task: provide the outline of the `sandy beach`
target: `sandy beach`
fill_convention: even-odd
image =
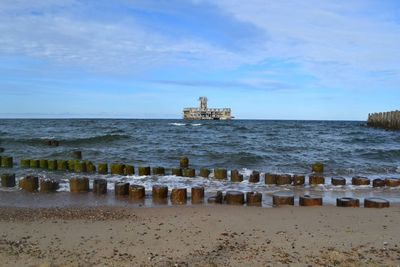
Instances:
[[[216,206],[184,206],[141,208],[129,208],[107,207],[83,208],[0,208],[0,260],[3,266],[400,266],[400,233],[399,229],[400,213],[399,205],[384,209],[350,208],[340,208],[332,206],[314,207],[255,208],[218,205]]]

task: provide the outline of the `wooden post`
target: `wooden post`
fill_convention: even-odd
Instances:
[[[89,191],[89,179],[85,177],[75,177],[70,179],[70,192],[74,193],[87,192]]]
[[[199,175],[204,178],[208,178],[210,174],[210,170],[206,168],[202,168],[200,169],[200,173]]]
[[[4,187],[15,187],[16,183],[15,174],[13,173],[3,173],[5,174],[1,174],[1,186]]]
[[[171,171],[172,175],[179,176],[183,176],[182,171],[182,169],[180,168],[172,168]]]
[[[198,204],[203,203],[204,197],[204,187],[196,186],[191,188],[191,198],[192,204]]]
[[[107,180],[105,179],[97,178],[93,180],[93,193],[99,195],[106,194],[107,192]]]
[[[59,183],[56,181],[52,179],[41,179],[40,182],[40,192],[43,193],[49,193],[56,192],[59,188]]]
[[[248,182],[251,183],[258,183],[260,180],[260,173],[257,171],[253,171],[249,178]]]
[[[227,178],[227,170],[223,168],[215,168],[214,171],[214,178],[220,180],[228,179]]]
[[[354,176],[356,177],[352,177],[352,185],[358,185],[356,186],[363,185],[370,185],[370,180],[368,178],[359,176]]]
[[[129,183],[125,182],[116,182],[114,186],[115,194],[116,198],[117,197],[127,196],[129,193]]]
[[[39,186],[39,181],[38,177],[34,176],[27,176],[22,179],[19,184],[20,188],[28,192],[35,192],[38,190]]]
[[[323,205],[323,201],[322,197],[306,195],[299,197],[299,205],[302,206],[321,206]]]
[[[175,205],[179,205],[186,204],[187,200],[187,189],[185,188],[175,188],[173,189],[172,189],[170,197],[171,199],[171,203]]]
[[[226,202],[229,205],[243,205],[244,203],[244,193],[240,191],[227,191],[225,196]]]
[[[346,179],[342,177],[335,177],[331,178],[331,184],[335,186],[342,186],[346,185]]]
[[[374,179],[372,183],[373,187],[384,187],[386,184],[385,180],[377,178],[378,179]]]
[[[247,192],[246,195],[246,200],[247,206],[261,206],[262,204],[262,194],[258,192]]]
[[[132,184],[134,185],[130,185],[129,190],[129,199],[134,201],[143,200],[145,197],[145,187],[141,185],[136,185]]]
[[[287,193],[281,192],[279,193],[274,193],[272,196],[273,200],[273,204],[274,206],[289,205],[294,205],[294,195],[290,193]]]
[[[364,201],[364,207],[367,208],[388,208],[390,205],[389,201],[386,200],[381,198],[376,198],[376,197],[374,198],[365,198]]]
[[[242,182],[243,180],[243,175],[239,174],[239,171],[235,169],[233,170],[231,170],[231,182]]]
[[[359,199],[355,198],[345,197],[341,197],[343,198],[337,198],[336,203],[337,206],[340,207],[359,207],[360,205]]]

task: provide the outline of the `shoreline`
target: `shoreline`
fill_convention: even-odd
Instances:
[[[332,206],[312,207],[285,207],[268,209],[256,207],[243,207],[223,205],[205,206],[194,205],[192,206],[171,206],[144,208],[130,207],[94,207],[28,208],[0,207],[0,259],[4,266],[241,266],[264,266],[273,265],[308,266],[399,266],[400,256],[398,222],[400,218],[399,204],[383,209],[351,208],[341,208]]]

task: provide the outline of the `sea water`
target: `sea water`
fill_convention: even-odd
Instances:
[[[68,179],[78,174],[69,172],[49,171],[37,169],[22,169],[18,167],[20,159],[71,159],[71,151],[82,150],[83,159],[97,163],[123,163],[137,166],[164,166],[167,171],[167,176],[129,176],[85,174],[90,180],[99,177],[109,180],[109,189],[113,190],[114,182],[121,181],[144,185],[147,191],[151,191],[151,186],[155,184],[167,185],[170,189],[180,187],[190,188],[197,185],[204,186],[208,194],[220,190],[258,191],[264,194],[264,204],[269,205],[268,195],[280,191],[292,192],[296,195],[308,193],[321,195],[332,204],[337,196],[353,196],[360,197],[379,196],[388,198],[393,202],[400,202],[400,188],[373,188],[369,186],[351,186],[351,177],[357,175],[365,176],[371,179],[378,178],[400,178],[400,132],[387,131],[369,128],[362,121],[285,121],[263,120],[201,121],[120,119],[15,119],[11,120],[0,120],[0,146],[6,150],[1,154],[13,156],[15,164],[13,170],[19,179],[29,174],[37,175],[41,178],[54,178],[60,182],[60,191],[69,191]],[[263,173],[309,174],[311,164],[317,161],[324,162],[326,180],[325,185],[311,187],[307,185],[303,187],[264,185]],[[177,167],[181,156],[189,157],[191,167],[197,170],[203,167],[211,169],[218,167],[239,170],[244,176],[244,182],[234,183],[199,177],[192,178],[178,177],[170,175],[170,168]],[[330,185],[330,177],[340,176],[346,178],[348,185],[337,187]],[[247,179],[253,170],[261,171],[261,182],[256,184],[248,183]],[[48,146],[46,140],[56,140],[61,143],[58,147]],[[2,188],[1,191],[17,191]],[[0,169],[2,173],[11,170]]]

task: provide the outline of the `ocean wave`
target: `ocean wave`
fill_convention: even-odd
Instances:
[[[201,126],[203,124],[199,123],[194,123],[190,125],[194,126]]]
[[[183,123],[168,123],[169,125],[176,126],[184,126],[187,124]]]
[[[130,138],[130,136],[128,135],[114,134],[105,134],[107,135],[102,135],[87,137],[68,139],[58,139],[54,137],[27,138],[23,138],[19,139],[15,138],[3,138],[3,142],[4,141],[12,143],[21,143],[31,145],[46,145],[46,141],[51,140],[56,140],[60,142],[60,145],[66,144],[69,145],[74,145],[91,144],[96,143],[109,142]]]

